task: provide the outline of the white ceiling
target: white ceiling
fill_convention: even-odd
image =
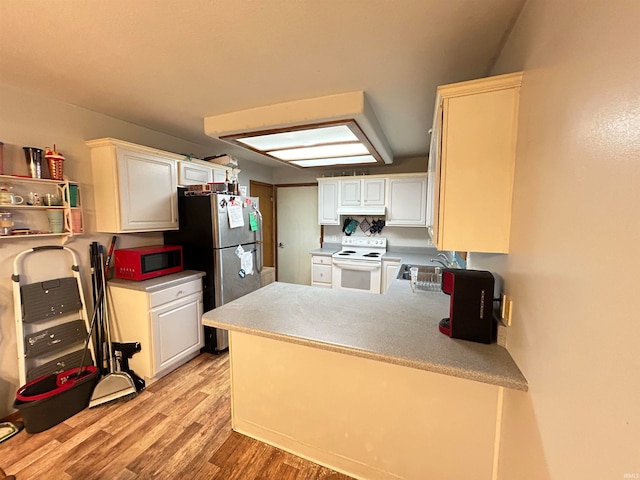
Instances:
[[[395,158],[427,156],[436,85],[487,76],[525,0],[83,0],[0,0],[0,81],[210,147],[211,154],[239,152],[204,134],[203,117],[281,102],[361,90],[365,91],[390,144]],[[242,159],[260,160],[255,153],[243,152]]]

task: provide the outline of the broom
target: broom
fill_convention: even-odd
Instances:
[[[102,278],[102,292],[103,310],[105,318],[105,327],[107,339],[107,346],[109,357],[110,372],[99,381],[94,390],[89,404],[89,408],[93,408],[97,406],[130,399],[138,395],[133,380],[127,372],[116,371],[112,347],[108,307],[105,297],[106,287],[105,275],[103,273]],[[102,250],[100,253],[100,263],[104,266],[104,260]],[[112,240],[111,252],[115,242]]]

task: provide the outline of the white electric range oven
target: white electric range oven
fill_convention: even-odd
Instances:
[[[332,288],[380,294],[382,277],[382,257],[386,252],[387,238],[376,237],[346,236],[342,238],[342,250],[332,255]]]

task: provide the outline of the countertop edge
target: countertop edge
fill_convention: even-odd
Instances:
[[[206,272],[190,270],[183,270],[183,271],[167,275],[157,277],[152,279],[140,281],[128,280],[115,278],[108,281],[107,286],[112,287],[123,288],[151,293],[181,284],[186,281],[195,280],[206,276]]]
[[[498,375],[471,371],[463,368],[451,366],[445,366],[434,363],[414,360],[381,354],[365,350],[289,335],[233,325],[227,323],[209,320],[203,317],[202,322],[204,326],[223,328],[227,330],[250,334],[272,339],[306,346],[310,346],[339,353],[347,354],[369,359],[445,375],[492,385],[527,392],[529,387],[526,381],[520,382]]]

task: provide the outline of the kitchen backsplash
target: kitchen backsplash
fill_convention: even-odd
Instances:
[[[426,228],[392,227],[384,227],[380,235],[388,239],[388,248],[392,249],[395,247],[433,247]],[[323,242],[341,244],[341,239],[344,234],[342,231],[342,225],[325,225],[324,230]],[[358,227],[353,236],[366,236]],[[362,217],[353,217],[359,221],[362,220]]]

